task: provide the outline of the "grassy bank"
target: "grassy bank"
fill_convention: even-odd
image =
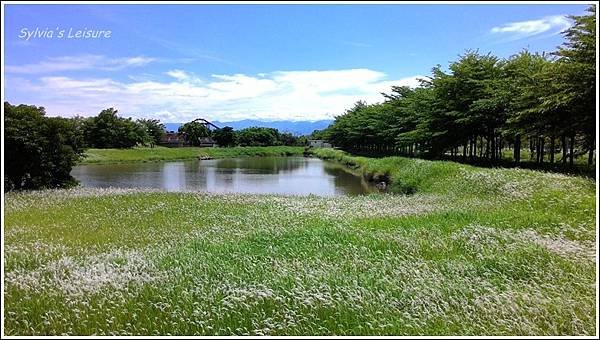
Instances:
[[[209,148],[191,147],[174,148],[160,147],[139,147],[128,149],[88,149],[85,154],[85,158],[79,164],[114,163],[133,162],[164,161],[175,160],[196,159],[200,157],[225,158],[232,157],[257,156],[279,156],[302,155],[304,147],[272,146],[267,147],[255,147]]]
[[[498,191],[504,183],[494,183],[492,189],[488,188],[487,177],[496,175],[502,176],[509,185],[520,185],[527,186],[527,181],[534,183],[545,176],[553,176],[542,172],[523,169],[482,168],[450,161],[433,161],[421,159],[392,156],[393,157],[373,158],[355,156],[339,150],[329,149],[311,149],[311,153],[317,157],[338,162],[350,168],[370,181],[377,182],[384,181],[389,184],[389,191],[396,193],[412,194],[416,192],[431,193],[458,196],[465,198],[476,198],[487,190]],[[471,180],[463,178],[465,174],[475,174]]]
[[[327,198],[87,189],[13,193],[5,196],[5,331],[6,335],[44,334],[193,334],[350,335],[592,335],[595,331],[595,236],[595,183],[589,179],[517,169],[484,169],[460,164],[393,157],[377,159],[354,157],[332,150],[316,150],[317,156],[342,161],[371,177],[388,178],[397,192],[412,186],[413,195],[379,195]]]

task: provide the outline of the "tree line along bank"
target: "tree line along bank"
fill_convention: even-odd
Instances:
[[[566,41],[555,52],[538,54],[525,50],[504,60],[490,54],[481,54],[477,51],[468,51],[451,63],[446,71],[439,65],[433,67],[431,76],[421,80],[421,85],[415,88],[395,86],[382,103],[368,105],[361,101],[341,115],[321,135],[335,145],[350,151],[372,152],[389,152],[406,156],[448,157],[469,160],[484,160],[494,165],[509,157],[517,164],[523,160],[523,149],[528,155],[529,161],[540,163],[561,163],[572,166],[576,158],[587,157],[587,166],[592,167],[595,151],[596,87],[596,38],[595,19],[596,9],[593,5],[584,16],[572,16],[575,25],[563,32]],[[502,151],[512,149],[510,155]]]

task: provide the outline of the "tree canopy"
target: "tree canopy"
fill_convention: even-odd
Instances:
[[[46,117],[44,108],[35,106],[23,105],[14,106],[5,101],[4,106],[4,139],[5,153],[4,157],[5,183],[5,190],[22,189],[56,188],[73,186],[76,182],[70,174],[72,168],[83,154],[83,139],[76,128],[76,120],[57,117]]]
[[[196,146],[200,146],[202,138],[210,137],[211,133],[209,129],[202,122],[196,121],[193,121],[186,123],[179,127],[178,132],[185,134],[187,140],[191,145]]]
[[[150,142],[151,138],[148,132],[146,125],[134,121],[130,118],[122,118],[117,115],[117,110],[113,108],[109,108],[102,111],[95,117],[84,120],[83,125],[83,129],[87,146],[95,148],[129,148],[139,144],[146,144]]]

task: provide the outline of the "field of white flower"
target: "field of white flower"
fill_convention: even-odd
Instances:
[[[5,194],[4,239],[4,326],[6,335],[114,335],[258,335],[592,335],[595,331],[596,272],[595,181],[582,178],[522,170],[476,168],[447,162],[432,162],[404,159],[387,161],[411,165],[405,169],[423,174],[408,179],[418,189],[414,195],[385,194],[335,198],[229,194],[169,193],[147,190],[81,189]]]

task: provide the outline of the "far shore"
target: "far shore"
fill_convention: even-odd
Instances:
[[[86,150],[85,157],[78,163],[79,165],[90,164],[104,164],[117,163],[140,162],[165,161],[186,160],[208,158],[224,158],[254,156],[302,156],[306,147],[298,146],[277,146],[255,147],[231,147],[227,148],[215,147],[188,147],[172,148],[157,146],[152,148],[148,147],[138,147],[127,149],[90,149]]]

